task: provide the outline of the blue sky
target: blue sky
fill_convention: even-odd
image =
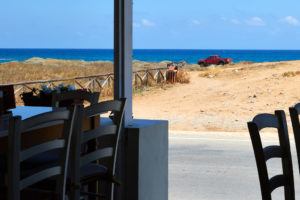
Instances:
[[[177,0],[134,0],[133,35],[133,48],[154,49],[300,49],[300,0],[294,0],[259,0],[246,1],[236,0],[217,0],[213,1],[191,0],[181,1]],[[2,0],[0,4],[0,48],[113,48],[113,1],[93,0]]]

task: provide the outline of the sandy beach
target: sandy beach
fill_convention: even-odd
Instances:
[[[136,94],[133,99],[133,114],[135,118],[141,118],[162,119],[169,120],[169,125],[171,130],[208,131],[247,131],[247,121],[250,121],[257,113],[272,113],[277,109],[285,110],[290,129],[288,108],[300,101],[300,88],[298,87],[300,83],[300,61],[291,61],[287,62],[279,62],[259,63],[249,64],[245,63],[232,65],[223,67],[210,67],[202,71],[189,71],[191,80],[189,84],[177,84],[165,90],[158,88],[147,91],[140,94]]]
[[[180,71],[186,71],[190,79],[190,83],[182,84],[178,83],[174,84],[156,85],[155,86],[134,91],[133,102],[133,114],[134,118],[169,120],[170,130],[207,131],[247,131],[247,121],[250,121],[257,113],[272,113],[277,109],[282,109],[286,111],[288,122],[289,118],[288,108],[300,101],[300,61],[287,61],[285,62],[272,62],[258,63],[244,62],[222,66],[199,67],[198,65],[187,65]],[[47,79],[72,77],[80,75],[88,75],[112,72],[113,63],[108,61],[87,62],[81,61],[70,61],[34,58],[23,62],[13,62],[0,64],[0,83],[36,80],[47,80]],[[133,61],[133,70],[166,66],[167,61],[158,63],[150,63],[138,61]],[[103,97],[104,100],[111,97]]]

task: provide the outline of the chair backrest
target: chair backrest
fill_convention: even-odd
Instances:
[[[76,99],[81,100],[85,100],[89,102],[91,106],[92,105],[95,104],[98,102],[100,93],[98,92],[89,92],[78,90],[74,90],[76,91],[70,91],[61,93],[57,93],[55,90],[52,94],[52,107],[59,107],[59,103],[63,101],[74,100]]]
[[[300,124],[299,120],[300,108],[300,103],[298,103],[293,107],[291,107],[289,108],[290,116],[292,124],[293,130],[295,141],[296,149],[297,153],[298,163],[299,175],[300,173]]]
[[[65,196],[66,174],[72,130],[77,106],[76,106],[69,109],[49,112],[45,113],[23,120],[18,116],[10,118],[8,141],[9,145],[8,150],[8,199],[13,200],[20,200],[20,191],[34,184],[51,177],[56,176],[56,191],[54,191],[59,199],[63,200]],[[32,131],[58,123],[63,124],[62,137],[58,139],[51,140],[25,149],[21,149],[22,134],[29,131]],[[20,166],[22,162],[38,154],[57,149],[58,151],[58,161],[53,167],[53,165],[41,168],[41,166],[32,166],[34,171],[25,177],[21,174],[21,170]]]
[[[285,197],[286,200],[291,200],[295,199],[294,183],[292,163],[289,140],[287,127],[285,115],[284,111],[275,111],[275,115],[269,114],[260,114],[254,117],[252,122],[248,122],[248,127],[254,151],[258,172],[260,183],[262,198],[264,200],[271,200],[271,194],[273,190],[284,185]],[[274,145],[263,147],[260,135],[260,131],[264,128],[276,128],[278,132],[279,142],[280,145]],[[276,175],[269,179],[268,171],[266,162],[272,158],[281,158],[283,174]]]
[[[73,182],[77,185],[80,181],[80,167],[92,162],[97,161],[107,167],[110,178],[113,178],[115,174],[116,160],[118,146],[118,142],[123,119],[124,109],[126,102],[126,98],[122,98],[119,100],[114,100],[102,102],[90,106],[85,108],[81,107],[81,111],[79,108],[78,116],[77,129],[77,134],[74,133],[73,138],[73,143],[71,163],[72,169],[72,178],[74,178]],[[82,132],[82,128],[81,126],[84,119],[90,117],[102,115],[109,112],[113,112],[113,116],[111,122],[104,126],[100,117],[100,127],[88,131]],[[86,144],[93,140],[98,140],[97,148],[92,151],[87,152],[82,154],[81,149],[82,145]]]

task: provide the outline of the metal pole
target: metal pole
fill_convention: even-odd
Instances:
[[[115,4],[114,9],[114,72],[115,76],[114,83],[114,99],[118,99],[123,97],[127,98],[127,104],[125,109],[124,118],[124,122],[126,127],[132,119],[132,0],[114,0]]]
[[[126,195],[126,187],[127,189],[126,180],[126,153],[125,128],[132,120],[132,0],[114,0],[114,99],[118,99],[123,97],[127,98],[127,103],[125,108],[124,117],[124,126],[122,132],[121,130],[118,152],[118,159],[116,169],[116,176],[119,181],[120,179],[121,185],[115,189],[114,198],[116,200],[124,200]]]

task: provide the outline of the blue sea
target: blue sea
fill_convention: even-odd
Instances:
[[[206,58],[210,55],[220,55],[224,58],[232,58],[234,63],[241,61],[263,62],[284,61],[300,60],[300,50],[190,50],[186,49],[182,50],[163,49],[135,49],[133,52],[133,59],[148,62],[158,62],[166,60],[173,61],[177,61],[175,62],[186,60],[190,64],[196,63],[200,59]],[[100,60],[105,61],[113,61],[113,49],[0,49],[0,63],[14,61],[23,61],[33,57],[47,58],[71,60],[98,61]]]

